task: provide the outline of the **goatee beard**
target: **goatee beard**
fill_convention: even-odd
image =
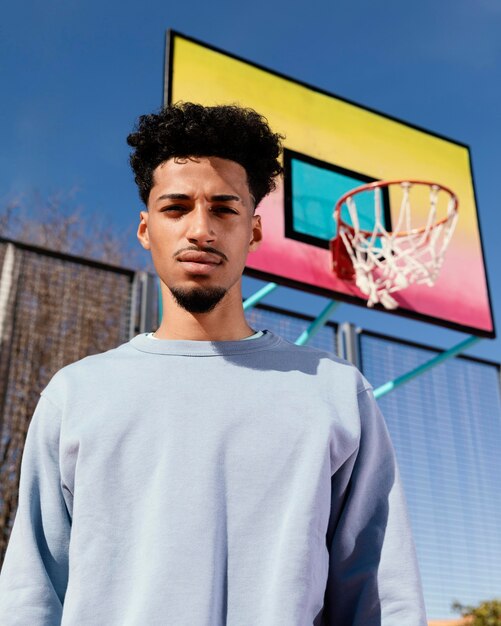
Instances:
[[[173,287],[169,288],[175,300],[180,307],[191,313],[207,313],[213,310],[228,291],[224,287],[213,286],[209,287],[195,287],[191,288]]]

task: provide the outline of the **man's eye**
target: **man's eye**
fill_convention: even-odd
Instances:
[[[181,211],[185,209],[186,208],[180,205],[173,205],[171,206],[165,207],[161,209],[161,212],[177,211]]]
[[[218,206],[213,208],[215,209],[213,210],[220,212],[236,213],[237,212],[233,209],[229,207],[225,206]]]

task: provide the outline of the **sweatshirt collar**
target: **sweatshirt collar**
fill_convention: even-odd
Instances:
[[[238,340],[220,341],[174,340],[158,339],[154,341],[146,335],[149,333],[141,333],[132,338],[129,342],[132,347],[143,352],[158,354],[165,354],[187,356],[218,356],[230,354],[243,354],[255,352],[269,348],[278,344],[282,340],[279,336],[266,329],[262,329],[263,335],[255,339],[247,341]]]

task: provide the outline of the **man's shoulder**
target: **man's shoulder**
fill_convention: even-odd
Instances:
[[[97,390],[106,385],[107,381],[116,376],[137,352],[130,348],[130,342],[125,342],[117,346],[102,352],[85,356],[64,366],[55,372],[41,393],[57,404],[63,403],[68,395],[78,389]]]
[[[350,388],[353,384],[357,394],[371,388],[370,384],[356,366],[349,361],[339,356],[333,351],[308,345],[299,345],[289,341],[282,336],[280,336],[281,341],[276,348],[286,351],[286,358],[291,367],[295,363],[303,369],[307,369],[330,384],[335,380],[341,386],[346,383]]]
[[[281,340],[277,347],[296,353],[300,357],[302,356],[306,357],[310,356],[313,358],[325,358],[342,365],[353,367],[353,365],[348,361],[340,357],[333,351],[322,348],[315,347],[307,344],[299,345],[288,340],[282,335],[277,335]]]

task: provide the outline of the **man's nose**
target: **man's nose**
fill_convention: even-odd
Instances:
[[[188,226],[186,237],[191,241],[195,241],[199,244],[203,242],[212,242],[216,239],[216,235],[214,231],[214,226],[213,219],[209,211],[204,207],[197,207],[192,210],[189,215]]]

